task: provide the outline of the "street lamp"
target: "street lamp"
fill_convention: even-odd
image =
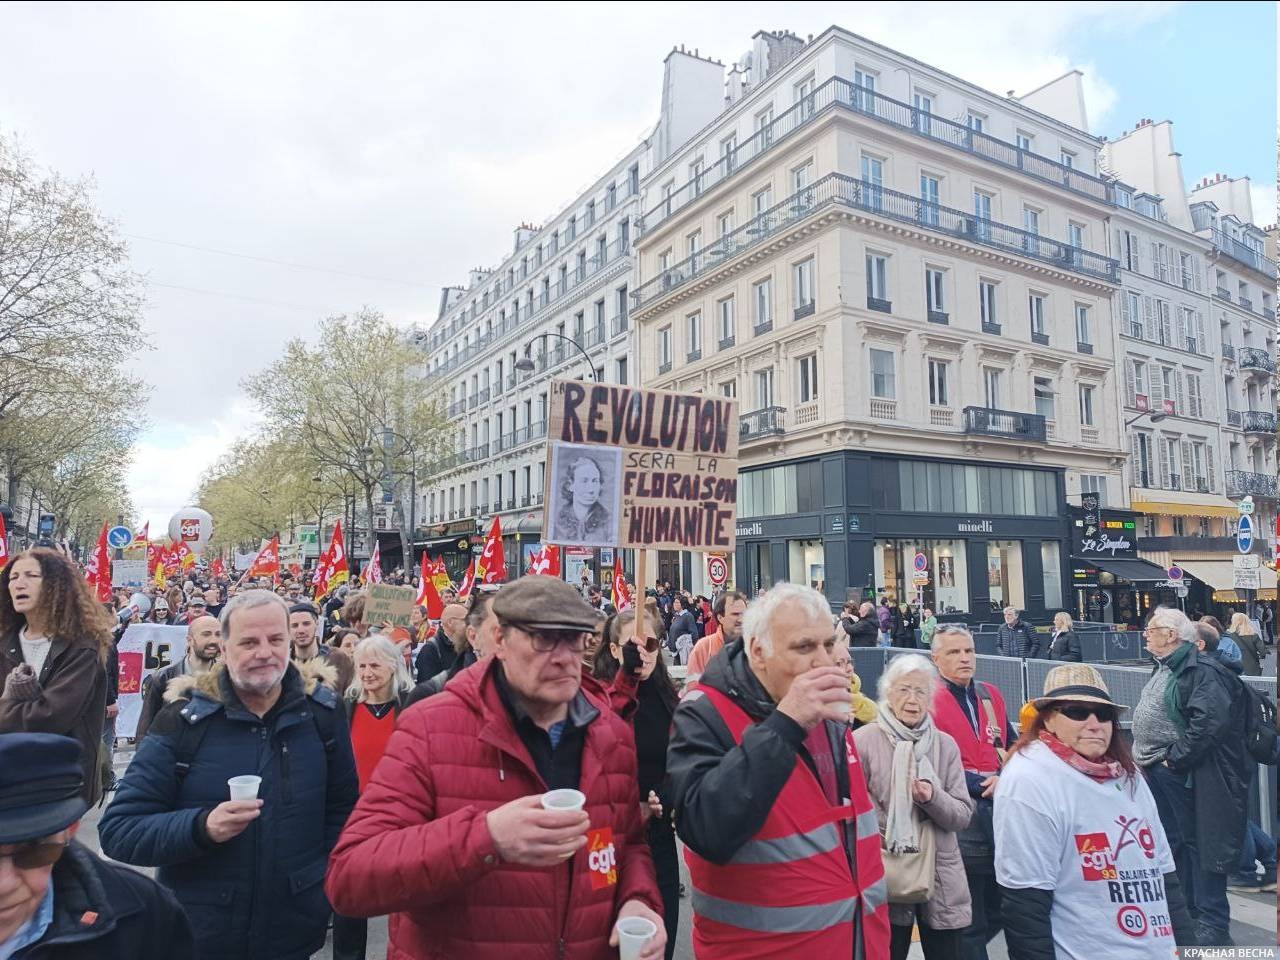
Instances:
[[[388,427],[382,427],[383,435],[384,450],[389,447],[392,438],[400,441],[411,456],[408,555],[404,558],[406,571],[412,570],[414,560],[413,553],[416,542],[416,447],[407,438]]]
[[[1139,414],[1139,415],[1127,421],[1124,425],[1126,429],[1130,426],[1146,417],[1150,417],[1151,423],[1158,423],[1170,416],[1164,412],[1156,413],[1148,411]]]
[[[594,364],[586,350],[574,339],[563,334],[551,332],[545,332],[538,336],[545,341],[546,337],[556,337],[571,343],[587,361],[590,375],[593,382],[597,382]],[[514,365],[515,370],[527,373],[532,372],[537,368],[530,355],[532,347],[532,342],[526,346],[524,354]]]

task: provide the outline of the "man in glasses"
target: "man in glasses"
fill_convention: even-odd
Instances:
[[[547,576],[528,576],[503,587],[490,602],[496,628],[476,666],[458,673],[440,693],[406,709],[330,860],[326,888],[336,910],[351,917],[392,914],[391,952],[398,956],[454,956],[477,960],[506,960],[520,956],[605,956],[616,943],[615,923],[622,917],[639,916],[654,922],[658,932],[645,946],[641,960],[660,960],[665,944],[660,897],[640,815],[636,755],[631,728],[603,700],[582,687],[582,659],[598,616],[570,583]],[[586,801],[581,809],[543,809],[543,793],[558,789],[581,791]]]
[[[191,956],[195,948],[185,913],[166,889],[140,873],[104,861],[73,839],[88,804],[82,797],[81,745],[76,740],[50,734],[0,734],[0,957],[15,960],[54,960],[89,957],[99,960],[158,960],[173,956]]]

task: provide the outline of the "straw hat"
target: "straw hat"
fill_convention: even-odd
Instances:
[[[1032,704],[1038,709],[1051,702],[1072,701],[1108,705],[1120,710],[1129,709],[1111,698],[1107,687],[1101,675],[1092,665],[1081,663],[1065,663],[1050,670],[1044,681],[1044,696],[1031,700]]]

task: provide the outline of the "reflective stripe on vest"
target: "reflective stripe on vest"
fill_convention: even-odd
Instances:
[[[865,907],[867,912],[874,912],[887,902],[888,898],[887,881],[883,877],[861,893]]]
[[[857,815],[855,822],[855,837],[860,840],[873,836],[879,837],[879,822],[877,814],[874,808]]]
[[[694,888],[691,899],[695,915],[727,925],[763,933],[810,933],[822,931],[839,924],[853,921],[857,904],[857,897],[824,904],[779,907],[745,904],[715,897]]]
[[[833,824],[829,823],[810,831],[771,839],[754,838],[743,845],[728,862],[732,864],[774,864],[790,862],[833,851],[841,848],[840,830]],[[874,823],[875,816],[873,811],[872,818]]]

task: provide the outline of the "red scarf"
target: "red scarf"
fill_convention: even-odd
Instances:
[[[1079,772],[1100,783],[1105,783],[1125,776],[1126,772],[1119,762],[1105,754],[1102,760],[1096,761],[1090,760],[1066,745],[1058,738],[1047,730],[1042,730],[1039,735],[1039,740],[1043,743],[1060,759]]]

